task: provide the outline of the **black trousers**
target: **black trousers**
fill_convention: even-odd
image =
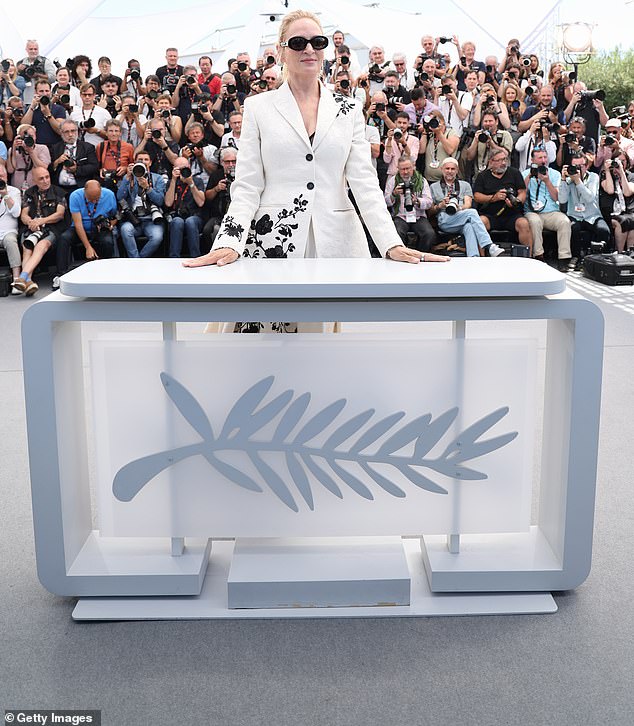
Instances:
[[[603,218],[600,218],[593,223],[585,221],[577,221],[571,220],[571,252],[574,257],[579,257],[583,247],[589,247],[589,243],[583,241],[581,234],[583,232],[590,232],[592,241],[604,242],[609,243],[611,232],[607,224]]]
[[[57,246],[56,259],[58,274],[61,275],[67,272],[70,266],[71,258],[71,248],[75,250],[74,255],[75,259],[85,259],[85,249],[74,227],[70,227],[59,237]],[[88,237],[99,258],[106,259],[113,257],[114,253],[114,241],[112,231],[104,231],[102,232],[92,232]]]
[[[436,235],[429,221],[424,217],[418,218],[416,222],[409,223],[399,217],[394,217],[394,223],[397,231],[405,245],[413,248],[421,252],[429,252],[436,241]],[[413,233],[414,239],[410,239],[407,233]]]

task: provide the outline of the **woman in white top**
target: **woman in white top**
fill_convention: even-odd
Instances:
[[[425,261],[445,261],[449,258],[407,248],[403,245],[385,205],[373,167],[364,131],[365,125],[361,106],[350,99],[328,91],[319,78],[327,42],[317,16],[298,9],[288,14],[281,23],[277,49],[284,67],[285,82],[277,90],[246,98],[235,181],[232,187],[232,200],[211,251],[201,257],[183,263],[189,267],[231,263],[240,257],[369,257],[368,244],[361,224],[347,194],[346,181],[352,191],[363,218],[381,254],[392,259],[414,263]]]

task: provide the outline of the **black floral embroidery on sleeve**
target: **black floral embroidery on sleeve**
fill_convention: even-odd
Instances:
[[[232,237],[241,238],[244,232],[244,227],[240,224],[235,222],[233,216],[229,215],[224,217],[223,224],[222,234]]]
[[[355,101],[339,93],[333,93],[334,100],[340,105],[336,118],[340,115],[346,115],[351,112],[357,107]]]

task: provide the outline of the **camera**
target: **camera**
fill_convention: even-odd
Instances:
[[[377,102],[375,107],[377,112],[384,112],[386,109],[386,104],[382,102]]]
[[[39,101],[40,105],[47,106],[50,104],[50,99],[48,96],[44,95],[43,97],[42,95]]]
[[[247,71],[248,68],[248,64],[245,62],[239,62],[237,65],[238,69],[240,72],[244,72]]]
[[[508,78],[513,80],[517,78],[517,73],[514,71],[509,71],[508,74]]]
[[[513,45],[509,50],[509,54],[518,54],[519,52],[519,48],[517,45]]]
[[[105,170],[102,178],[104,182],[115,183],[116,181],[116,172],[111,170],[107,170],[106,172]]]
[[[453,216],[458,212],[459,206],[459,202],[458,198],[454,197],[450,197],[449,201],[448,201],[444,211],[449,215]]]
[[[393,137],[395,140],[399,140],[403,138],[403,133],[401,129],[397,128],[394,129]]]
[[[180,169],[180,174],[183,179],[187,179],[187,178],[191,177],[192,173],[190,168],[188,167],[184,167]]]
[[[25,237],[22,243],[24,247],[30,250],[33,250],[36,244],[45,236],[46,232],[46,228],[42,226],[39,230],[31,232],[27,237]]]
[[[345,90],[349,89],[350,87],[350,81],[347,79],[341,79],[340,83],[340,87]]]
[[[152,100],[156,100],[156,97],[157,99],[159,94],[156,90],[152,89],[151,89],[146,93],[146,97]]]
[[[227,94],[230,96],[235,95],[237,91],[237,87],[233,84],[228,84],[226,87]]]
[[[273,55],[270,55],[266,56],[266,64],[269,65],[274,65],[276,61],[275,57]]]
[[[494,66],[492,65],[486,65],[485,67],[486,73],[490,75],[494,73]]]
[[[350,58],[347,56],[342,56],[341,55],[340,60],[341,65],[348,65],[350,62]]]
[[[28,80],[32,80],[35,75],[45,75],[45,70],[43,64],[37,59],[36,62],[29,66],[24,69],[21,74]]]
[[[516,111],[519,110],[520,106],[520,101],[516,99],[517,100],[512,101],[511,104],[512,109]]]
[[[186,78],[186,83],[190,85],[193,85],[197,83],[195,76],[191,75],[188,75]]]
[[[7,186],[7,182],[1,179],[0,180],[0,190],[6,190]]]
[[[169,119],[171,116],[171,111],[167,109],[163,109],[160,113],[160,117],[164,119]]]
[[[439,119],[435,116],[425,116],[423,119],[423,124],[426,131],[431,132],[439,127]]]
[[[623,105],[615,107],[612,108],[612,114],[615,116],[624,115],[626,112],[626,107]]]
[[[519,206],[521,203],[518,197],[516,196],[515,191],[512,187],[503,189],[506,195],[506,198],[510,201],[513,206]]]
[[[484,105],[492,105],[494,104],[496,100],[496,96],[492,94],[487,94],[485,97],[484,101]]]
[[[491,137],[490,131],[482,129],[484,130],[480,130],[477,136],[478,142],[484,144],[488,142]]]
[[[441,88],[441,90],[442,94],[446,96],[450,93],[451,93],[453,89],[451,85],[449,84],[443,84]]]
[[[404,207],[407,212],[411,212],[414,208],[411,185],[411,181],[403,181],[403,187]]]
[[[163,84],[165,86],[176,86],[178,83],[178,75],[174,74],[168,74],[164,77]]]
[[[266,89],[268,86],[268,84],[266,80],[259,80],[257,84],[258,88],[259,88],[262,90]]]
[[[531,86],[527,86],[524,90],[526,96],[527,96],[530,98],[535,92],[535,88]]]
[[[110,220],[106,215],[100,214],[94,218],[93,223],[94,227],[97,232],[104,232],[111,231]]]
[[[144,164],[140,162],[135,162],[132,167],[132,172],[133,176],[137,178],[141,178],[147,176],[147,170]]]
[[[26,135],[22,137],[23,142],[25,147],[30,148],[34,148],[35,144],[35,140],[30,135]]]
[[[139,80],[141,75],[139,70],[137,69],[132,69],[129,75],[129,78],[133,81],[137,81]]]
[[[59,96],[60,102],[63,105],[69,105],[70,103],[70,94],[68,93],[63,93]]]
[[[65,168],[69,168],[73,166],[75,164],[75,160],[71,158],[67,158],[69,159],[64,160],[63,165]]]
[[[130,223],[135,226],[139,225],[140,221],[138,217],[130,207],[128,201],[124,199],[119,202],[119,208],[121,212],[120,218]]]
[[[80,128],[85,129],[91,129],[95,127],[96,123],[95,119],[91,118],[89,118],[79,123]]]
[[[164,216],[160,208],[154,204],[150,204],[150,212],[151,220],[153,224],[160,224],[163,222]]]
[[[131,113],[138,113],[139,109],[139,108],[138,104],[129,104],[128,107],[128,112]]]
[[[604,138],[604,144],[607,146],[614,146],[617,142],[617,141],[616,137],[608,134]]]
[[[620,167],[618,160],[614,159],[612,161],[611,159],[610,168],[613,169],[619,169]]]
[[[424,82],[429,81],[430,79],[429,74],[426,72],[421,72],[419,75],[419,79]]]
[[[565,136],[565,142],[568,143],[575,143],[577,140],[576,134],[571,132],[567,132]]]
[[[4,73],[8,73],[10,68],[10,62],[7,60],[2,60],[1,65],[2,69]]]
[[[532,163],[530,167],[530,176],[535,178],[539,175],[544,175],[548,173],[548,168],[544,165],[539,165]]]
[[[601,89],[595,90],[585,90],[580,92],[581,98],[584,101],[589,101],[598,100],[602,102],[606,99],[606,95],[605,91]]]
[[[439,39],[439,43],[442,44],[452,43],[452,38],[444,36],[440,36]]]
[[[162,133],[161,129],[152,129],[151,134],[152,138],[155,139],[159,139],[162,137]]]

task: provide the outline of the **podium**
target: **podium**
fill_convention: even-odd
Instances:
[[[55,594],[81,597],[89,609],[77,618],[138,617],[161,617],[162,608],[151,605],[153,599],[198,599],[206,584],[217,584],[215,617],[228,617],[227,578],[242,585],[233,589],[235,614],[247,617],[293,617],[329,609],[332,616],[348,608],[353,614],[403,615],[420,613],[403,593],[407,573],[430,593],[462,595],[467,612],[530,612],[532,605],[481,607],[474,602],[480,594],[538,594],[576,588],[590,571],[597,456],[603,346],[603,320],[598,307],[565,288],[565,277],[539,261],[510,258],[456,259],[447,264],[408,265],[384,260],[242,260],[224,268],[183,269],[178,260],[107,260],[83,265],[62,278],[60,290],[33,305],[24,315],[22,332],[29,455],[38,575],[44,587]],[[319,599],[318,578],[311,578],[310,595],[293,610],[293,588],[279,611],[273,608],[269,590],[262,603],[250,608],[248,553],[261,532],[239,527],[238,544],[212,541],[220,535],[212,529],[203,536],[103,536],[93,523],[94,498],[90,486],[92,465],[87,443],[82,321],[160,322],[165,342],[173,339],[175,323],[237,320],[348,321],[353,322],[452,321],[455,343],[468,339],[468,321],[546,320],[547,330],[538,521],[522,532],[428,534],[423,531],[379,532],[375,544],[389,546],[409,534],[395,565],[395,576],[384,578],[401,600],[378,601],[374,604]],[[337,544],[333,539],[319,542],[319,529],[310,532],[316,548]],[[290,535],[271,536],[267,529],[268,546]],[[134,601],[139,610],[126,610],[125,603]],[[545,611],[553,608],[543,602],[535,608]],[[194,608],[191,617],[206,617]],[[337,537],[348,537],[340,526]]]

